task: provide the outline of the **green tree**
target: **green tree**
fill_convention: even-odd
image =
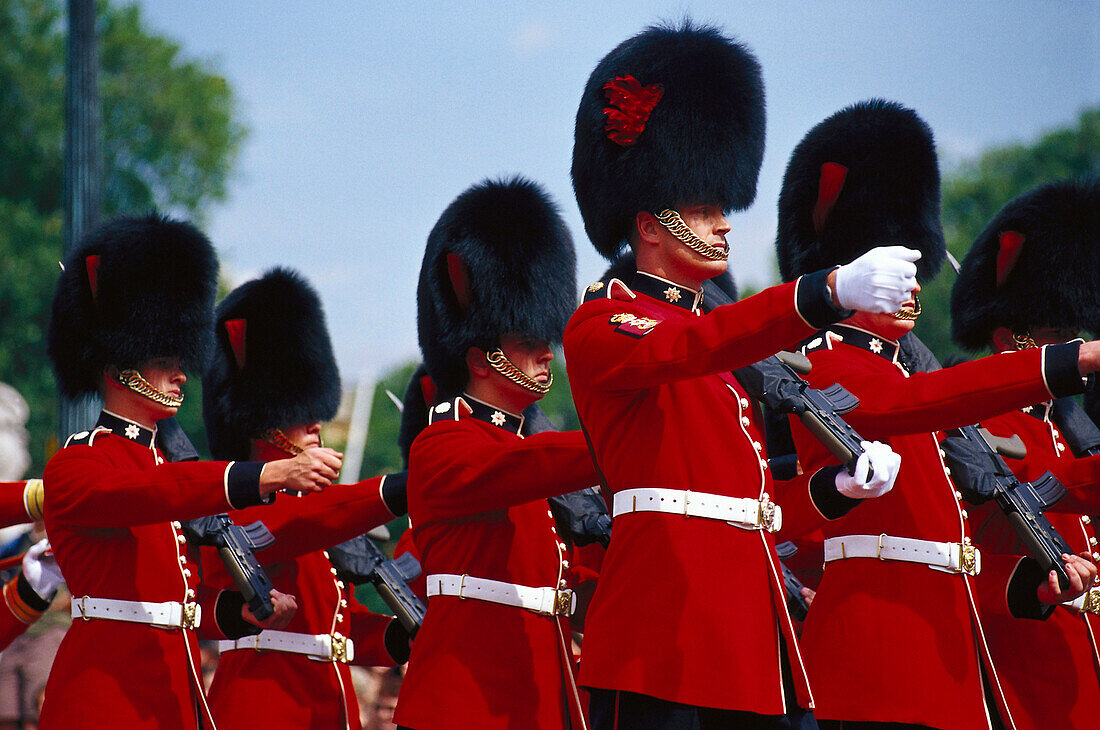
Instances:
[[[1084,110],[1074,125],[1045,134],[1032,144],[1018,144],[992,149],[945,175],[942,188],[942,217],[948,250],[961,262],[972,243],[1003,205],[1013,198],[1041,184],[1087,174],[1100,175],[1100,106]],[[948,263],[932,282],[921,282],[924,289],[920,296],[923,312],[916,326],[916,334],[942,359],[954,356],[967,356],[952,341],[950,335],[950,294],[956,275]]]
[[[33,470],[40,471],[48,457],[56,422],[57,404],[44,343],[61,245],[62,142],[64,137],[65,3],[60,0],[1,0],[0,11],[0,207],[0,380],[16,387],[30,403]],[[105,175],[103,216],[158,210],[200,221],[211,204],[222,199],[246,129],[237,119],[236,102],[228,83],[208,62],[186,58],[178,44],[147,29],[137,5],[114,6],[104,1],[97,3]],[[182,419],[193,439],[201,443],[197,389],[189,386],[190,399]]]

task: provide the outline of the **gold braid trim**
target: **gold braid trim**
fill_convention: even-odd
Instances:
[[[137,370],[127,369],[119,372],[118,377],[119,382],[133,391],[161,405],[178,408],[183,405],[183,394],[178,398],[169,395],[155,388],[143,378]]]
[[[302,453],[305,449],[292,441],[279,429],[269,429],[259,436],[262,440],[292,456],[295,456]]]
[[[26,481],[23,496],[24,505],[27,515],[34,521],[38,521],[44,519],[44,482],[40,479],[30,479]]]
[[[922,310],[919,299],[914,296],[915,304],[915,310],[911,312],[905,309],[901,309],[891,314],[895,319],[908,321],[915,320],[920,316]]]
[[[683,220],[677,212],[671,209],[666,209],[655,215],[656,220],[671,234],[688,247],[706,258],[717,261],[724,261],[728,259],[728,250],[710,245],[698,236]]]
[[[553,382],[553,376],[551,372],[546,383],[540,383],[529,376],[514,365],[504,354],[502,350],[498,348],[487,356],[487,360],[491,367],[503,376],[520,386],[532,392],[543,395],[549,392]]]

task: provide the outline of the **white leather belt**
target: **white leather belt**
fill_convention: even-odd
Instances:
[[[762,529],[772,533],[778,531],[782,524],[782,509],[768,498],[766,493],[762,499],[740,498],[686,490],[659,488],[632,488],[615,493],[613,501],[613,517],[633,512],[659,512],[719,520],[744,529]]]
[[[888,536],[884,533],[879,535],[851,535],[826,539],[824,546],[824,563],[851,558],[867,558],[918,563],[939,571],[959,574],[964,573],[974,576],[980,572],[981,566],[980,551],[965,537],[963,543],[948,543]]]
[[[1062,605],[1075,611],[1100,615],[1100,588],[1091,588],[1091,589],[1073,601],[1065,602]]]
[[[193,629],[199,627],[201,620],[201,607],[196,603],[163,602],[159,603],[95,598],[84,596],[72,599],[71,612],[72,618],[85,620],[100,619],[147,624],[155,627],[169,629],[178,628]]]
[[[443,574],[430,574],[426,580],[428,596],[455,596],[461,599],[473,599],[522,608],[541,615],[555,615],[570,616],[576,608],[576,597],[571,590],[546,587],[531,587],[465,575]]]
[[[338,633],[313,635],[300,633],[271,630],[263,630],[260,634],[244,637],[234,640],[222,640],[217,643],[220,652],[236,650],[271,651],[304,655],[313,660],[320,661],[336,661],[346,663],[354,660],[354,642]]]

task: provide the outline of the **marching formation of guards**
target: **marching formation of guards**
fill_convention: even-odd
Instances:
[[[1100,344],[1076,338],[1100,325],[1100,179],[1047,184],[1008,203],[963,260],[951,302],[955,340],[985,357],[944,369],[911,331],[921,310],[918,292],[947,259],[939,211],[939,172],[932,132],[913,110],[883,99],[855,103],[813,127],[792,153],[780,193],[776,246],[783,283],[736,302],[728,272],[730,214],[753,203],[765,144],[762,70],[750,50],[714,27],[685,23],[651,27],[622,43],[597,64],[583,91],[576,119],[572,179],[586,234],[612,267],[577,300],[573,242],[556,204],[537,183],[519,176],[477,182],[445,209],[427,239],[416,296],[422,365],[406,393],[401,439],[408,471],[336,485],[343,455],[321,445],[320,424],[335,417],[341,384],[319,297],[299,273],[275,268],[214,303],[218,266],[211,242],[189,224],[155,216],[116,219],[99,227],[67,256],[55,293],[48,345],[59,388],[68,397],[98,394],[105,406],[94,428],[72,435],[37,480],[0,485],[0,523],[44,519],[49,539],[28,551],[0,606],[0,644],[6,645],[42,613],[63,580],[72,594],[73,622],[53,663],[40,728],[360,728],[349,664],[408,667],[394,719],[401,727],[575,730],[753,728],[1084,728],[1100,717],[1098,546],[1090,515],[1100,511],[1100,433],[1073,400],[1100,367]],[[411,526],[397,549],[419,559],[423,576],[410,584],[428,607],[418,628],[361,606],[329,550],[407,512]],[[808,387],[858,398],[835,416],[854,436],[849,459],[805,420],[766,410],[738,372],[786,349],[806,356]],[[964,442],[975,424],[1023,446],[1004,474],[1027,486],[1053,474],[1066,496],[1044,508],[1067,549],[1047,562],[991,490],[990,461]],[[186,520],[224,513],[237,526],[262,521],[275,541],[255,554],[268,581],[258,596],[221,551],[190,539]],[[185,373],[203,375],[203,416],[213,461],[199,461],[169,445],[165,424],[181,406]],[[817,590],[803,627],[791,618],[777,545],[788,540],[825,569],[802,577]],[[554,383],[550,367],[557,345],[563,349],[581,432],[556,432],[536,405]],[[221,658],[208,692],[199,665],[199,639],[218,640]]]

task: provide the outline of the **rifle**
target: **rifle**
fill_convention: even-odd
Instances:
[[[274,611],[270,593],[274,588],[264,570],[260,565],[252,552],[273,544],[274,538],[262,522],[255,522],[245,527],[238,526],[224,513],[181,522],[182,529],[188,541],[194,544],[212,546],[216,548],[224,564],[257,620],[262,621],[270,617]]]
[[[854,475],[857,458],[864,453],[861,437],[841,416],[859,406],[859,399],[837,383],[823,390],[811,388],[799,375],[810,371],[810,362],[805,356],[797,353],[781,352],[759,362],[733,371],[734,376],[751,396],[776,412],[796,415],[813,435]],[[703,284],[705,309],[734,302],[729,294],[708,280]]]
[[[859,399],[837,383],[823,390],[811,388],[798,374],[809,372],[810,362],[805,356],[797,353],[781,352],[759,362],[733,371],[734,375],[748,393],[774,411],[798,416],[807,429],[854,475],[857,458],[863,454],[862,438],[841,416],[859,406]]]
[[[336,570],[339,579],[352,584],[371,583],[383,600],[393,612],[410,637],[414,637],[423,621],[426,608],[408,586],[408,582],[420,574],[421,568],[415,557],[407,553],[394,560],[387,558],[373,542],[363,534],[341,544],[328,548],[329,559]]]
[[[1043,513],[1066,493],[1065,487],[1048,470],[1031,483],[1021,483],[1001,457],[1023,458],[1027,450],[1017,435],[1012,439],[998,439],[984,429],[971,425],[952,431],[950,437],[941,442],[945,462],[951,470],[953,482],[969,503],[980,504],[993,499],[1002,510],[1029,553],[1045,571],[1055,570],[1062,589],[1069,587],[1070,581],[1060,555],[1074,552]]]
[[[792,618],[798,621],[805,621],[810,606],[801,592],[804,585],[782,561],[791,557],[797,552],[797,548],[792,542],[785,542],[776,545],[776,550],[780,560],[780,565],[782,573],[788,610]]]

